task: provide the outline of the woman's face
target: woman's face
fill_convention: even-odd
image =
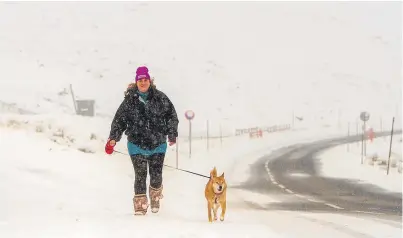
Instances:
[[[140,92],[147,92],[150,86],[150,84],[151,84],[149,79],[139,79],[137,82],[137,86]]]

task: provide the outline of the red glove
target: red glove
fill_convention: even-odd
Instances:
[[[176,142],[176,138],[172,138],[170,139],[169,140],[169,146],[171,146],[175,144]]]
[[[116,144],[117,143],[113,140],[108,139],[108,140],[105,146],[105,152],[108,154],[112,154],[114,151],[114,147]]]

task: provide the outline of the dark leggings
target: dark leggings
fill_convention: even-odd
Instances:
[[[159,154],[154,154],[150,156],[138,155],[132,155],[131,158],[134,169],[135,174],[134,189],[135,194],[146,194],[147,168],[147,163],[150,176],[150,186],[157,189],[161,187],[162,183],[162,172],[165,154],[161,153],[157,153]]]

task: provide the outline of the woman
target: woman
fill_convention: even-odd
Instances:
[[[167,136],[170,146],[175,145],[178,134],[177,130],[179,122],[175,108],[169,98],[162,92],[157,90],[150,77],[147,67],[142,66],[137,69],[136,74],[135,83],[130,85],[125,93],[125,97],[118,109],[111,124],[111,128],[108,140],[105,149],[106,153],[113,154],[113,148],[120,139],[124,131],[127,136],[128,141],[127,145],[134,169],[135,174],[133,203],[135,212],[135,215],[146,215],[149,204],[146,191],[147,167],[148,166],[150,176],[149,197],[151,201],[151,209],[153,213],[159,212],[160,203],[159,201],[162,197],[162,173],[165,155],[167,148]]]

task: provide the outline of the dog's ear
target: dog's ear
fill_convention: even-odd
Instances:
[[[221,176],[220,177],[220,178],[224,178],[224,171]]]
[[[211,172],[210,171],[210,176],[211,178],[216,177],[217,177],[217,171],[215,166]]]

